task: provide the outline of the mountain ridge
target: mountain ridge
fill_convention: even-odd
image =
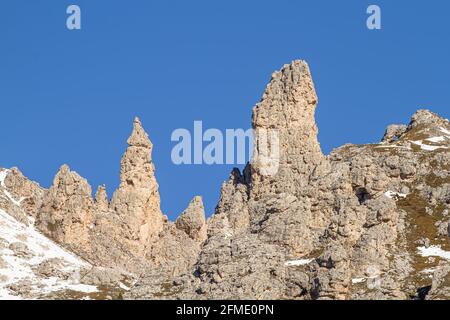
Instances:
[[[221,196],[213,216],[206,219],[201,197],[195,197],[184,212],[172,223],[160,210],[160,198],[151,154],[153,147],[138,118],[134,120],[133,129],[120,165],[120,185],[109,202],[104,186],[99,186],[94,198],[89,183],[65,164],[61,167],[49,189],[44,189],[24,177],[18,169],[1,170],[0,208],[22,223],[35,225],[41,233],[87,261],[95,270],[92,283],[114,288],[113,293],[87,296],[92,298],[123,297],[130,299],[315,299],[450,299],[450,268],[448,256],[450,249],[450,123],[427,109],[416,111],[408,125],[392,125],[388,127],[380,143],[361,145],[348,144],[335,149],[328,156],[322,153],[317,137],[318,131],[314,114],[318,101],[308,63],[296,60],[274,73],[261,99],[253,109],[252,126],[255,130],[276,129],[279,136],[280,154],[277,174],[269,175],[271,163],[258,156],[263,152],[259,135],[255,136],[255,157],[242,172],[234,168],[229,180],[222,185]],[[63,290],[60,295],[70,298],[70,294]],[[27,293],[33,296],[33,287]]]

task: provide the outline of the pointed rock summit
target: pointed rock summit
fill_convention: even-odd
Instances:
[[[96,191],[94,203],[95,205],[95,211],[98,212],[107,212],[109,208],[108,196],[106,190],[106,186],[104,185],[100,185]]]
[[[21,276],[23,267],[14,262],[38,248],[42,259],[52,257],[56,250],[43,251],[32,241],[27,240],[30,228],[12,223],[13,218],[28,225],[34,223],[45,234],[95,267],[86,274],[77,273],[75,278],[98,285],[99,292],[89,294],[89,298],[162,299],[203,300],[344,299],[366,300],[405,299],[449,299],[449,295],[450,207],[450,122],[427,110],[420,110],[414,114],[409,125],[392,125],[388,127],[382,143],[362,145],[348,144],[334,150],[326,157],[321,153],[314,116],[317,98],[308,65],[302,61],[294,61],[274,73],[261,100],[254,108],[253,117],[255,156],[242,172],[234,168],[229,180],[222,185],[221,197],[213,216],[206,221],[202,197],[195,197],[175,222],[169,221],[160,211],[160,197],[151,153],[153,146],[137,117],[120,165],[120,184],[109,204],[105,186],[99,186],[93,201],[89,183],[64,164],[58,172],[49,191],[27,181],[17,169],[0,170],[0,249],[8,247],[0,256],[0,268],[7,268],[7,274],[20,274],[15,283],[6,283],[0,278],[0,289],[20,293],[39,288]],[[37,265],[36,256],[26,262],[31,274],[44,274],[47,282],[60,277],[72,281],[72,277],[52,267],[50,259]],[[50,298],[83,297],[72,290],[51,293]]]
[[[254,144],[255,148],[252,181],[255,190],[259,189],[261,183],[269,180],[273,187],[274,180],[283,185],[289,184],[295,187],[308,184],[308,177],[313,169],[324,160],[317,137],[318,131],[314,117],[316,106],[318,101],[308,64],[304,61],[296,60],[290,64],[284,65],[281,70],[273,73],[272,78],[265,91],[261,100],[255,107],[253,111],[252,124],[255,131],[255,139]],[[264,174],[265,163],[258,160],[266,158],[260,156],[269,153],[271,149],[277,153],[272,155],[278,163],[278,170],[270,174]],[[275,143],[278,144],[278,153],[273,148]]]
[[[205,212],[203,202],[201,197],[197,196],[190,203],[188,207],[179,217],[176,221],[177,228],[184,231],[188,234],[190,238],[199,242],[206,240],[207,234],[207,229],[206,225]]]
[[[422,110],[419,110],[413,115],[410,123],[408,129],[417,128],[415,127],[422,126],[430,125],[433,126],[441,126],[448,125],[448,120],[443,118],[436,114],[430,111],[425,109],[420,109]]]
[[[163,229],[164,217],[160,209],[160,197],[157,183],[154,172],[155,170],[151,155],[152,151],[152,145],[138,118],[135,118],[132,132],[128,140],[128,147],[121,161],[120,174],[120,185],[114,194],[111,201],[110,208],[118,214],[127,226],[127,239],[138,245],[137,250],[144,250],[150,238],[155,236]]]
[[[129,146],[142,147],[151,149],[153,145],[152,144],[147,134],[143,128],[141,123],[138,117],[135,117],[133,125],[133,130],[131,135],[128,139],[127,142]]]
[[[44,197],[43,204],[38,213],[36,223],[39,229],[58,242],[62,243],[70,247],[77,252],[83,251],[89,247],[89,230],[93,220],[93,209],[92,190],[86,179],[83,178],[75,172],[71,171],[68,165],[63,165],[58,172],[55,177],[52,185]]]

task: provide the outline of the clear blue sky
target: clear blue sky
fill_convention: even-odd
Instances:
[[[322,147],[325,153],[347,142],[364,143],[378,141],[390,122],[406,123],[417,108],[426,107],[448,118],[450,102],[450,26],[448,21],[450,1],[371,1],[357,0],[335,1],[263,1],[224,1],[72,0],[44,1],[2,0],[0,9],[0,167],[18,166],[26,175],[48,187],[61,164],[65,163],[88,179],[94,190],[98,184],[106,183],[110,195],[117,186],[119,178],[119,165],[135,114],[140,117],[154,144],[154,157],[161,194],[163,211],[173,219],[183,210],[194,195],[203,195],[209,215],[217,204],[221,183],[228,178],[232,166],[174,166],[169,155],[173,146],[169,136],[175,128],[192,128],[194,120],[202,120],[206,128],[250,128],[251,108],[260,98],[272,72],[295,58],[309,61],[319,97],[317,116]],[[382,31],[369,31],[366,27],[366,9],[369,4],[379,4],[382,10]],[[66,30],[66,7],[71,4],[80,5],[82,12],[82,31]]]

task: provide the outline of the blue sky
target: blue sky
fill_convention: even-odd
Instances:
[[[194,195],[203,195],[208,215],[212,213],[219,197],[220,186],[227,178],[233,166],[175,166],[171,161],[171,132],[177,128],[192,129],[194,120],[202,120],[204,128],[250,128],[252,107],[260,98],[272,72],[294,59],[306,59],[310,65],[319,97],[319,104],[316,116],[319,127],[319,137],[324,153],[347,142],[365,143],[378,141],[389,123],[406,123],[416,109],[426,107],[448,118],[450,102],[450,28],[448,21],[450,1],[368,1],[358,0],[336,1],[263,0],[253,1],[167,1],[43,0],[39,1],[3,0],[0,8],[0,167],[17,166],[29,177],[48,187],[61,164],[65,163],[89,180],[94,190],[98,184],[106,183],[110,196],[119,182],[119,165],[135,114],[140,117],[154,144],[154,156],[164,212],[173,219],[184,209]],[[66,7],[71,4],[80,5],[82,12],[82,31],[69,31],[66,27]],[[366,27],[366,9],[370,3],[382,8],[382,31],[369,31]]]

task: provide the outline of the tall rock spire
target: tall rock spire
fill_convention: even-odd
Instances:
[[[322,152],[317,137],[318,131],[315,120],[315,111],[318,101],[310,71],[306,62],[297,60],[283,66],[281,70],[272,74],[272,78],[265,91],[261,100],[255,107],[253,111],[252,124],[255,131],[254,154],[250,167],[250,178],[246,179],[248,186],[248,215],[252,232],[259,233],[261,238],[269,242],[276,242],[293,254],[301,256],[312,250],[327,224],[327,218],[311,211],[312,204],[307,195],[311,184],[315,178],[329,171],[329,164]],[[308,226],[315,225],[314,230]],[[290,225],[283,229],[282,225]]]
[[[273,73],[272,78],[266,89],[261,101],[256,105],[253,111],[252,124],[255,131],[255,145],[254,161],[252,165],[252,180],[253,188],[257,190],[261,184],[267,185],[270,181],[272,188],[278,188],[277,184],[282,184],[281,188],[286,193],[287,189],[298,190],[298,186],[308,185],[308,177],[315,167],[323,161],[324,157],[321,151],[317,138],[318,131],[314,117],[315,109],[318,101],[308,64],[303,61],[297,60],[285,65],[280,71]],[[260,157],[269,151],[266,149],[271,149],[277,153],[271,155],[271,161],[267,161],[267,156]],[[276,170],[267,172],[267,165],[273,165],[273,161],[277,164]],[[273,149],[276,142],[278,151]]]
[[[110,208],[118,214],[127,226],[127,237],[130,241],[137,242],[139,250],[144,250],[147,243],[150,238],[157,235],[163,229],[164,217],[160,209],[160,197],[156,180],[154,173],[155,170],[151,155],[153,146],[142,126],[138,118],[135,118],[132,132],[128,140],[128,147],[121,161],[120,174],[120,185],[114,194],[111,203]]]

